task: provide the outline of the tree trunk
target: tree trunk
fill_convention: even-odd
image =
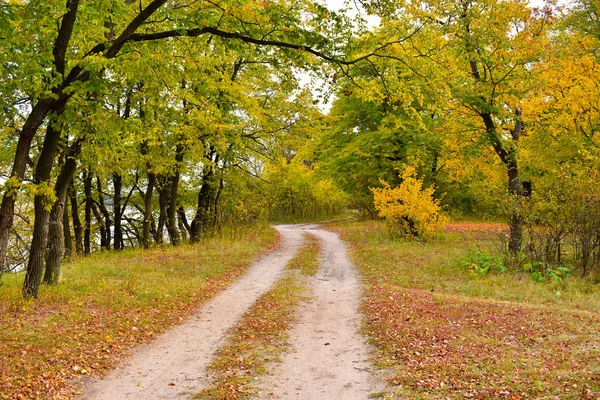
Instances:
[[[24,298],[28,299],[32,297],[37,298],[39,286],[41,282],[44,271],[45,255],[48,239],[48,235],[50,211],[48,207],[50,203],[50,195],[42,186],[40,191],[34,198],[34,226],[29,258],[22,292]],[[55,159],[58,148],[61,135],[61,131],[56,118],[65,110],[62,107],[57,113],[52,116],[47,128],[42,149],[37,162],[34,177],[34,183],[37,185],[48,185],[51,176],[52,166]]]
[[[523,191],[523,186],[519,176],[518,168],[516,160],[512,156],[508,166],[508,180],[509,194],[512,198],[511,201],[513,202],[511,212],[509,225],[510,229],[509,250],[512,254],[517,254],[521,249],[523,225],[522,207]]]
[[[521,118],[521,108],[515,109],[515,126],[511,133],[514,146],[504,146],[497,131],[491,114],[487,113],[481,114],[486,128],[486,133],[496,153],[507,168],[508,182],[508,191],[512,201],[509,221],[510,236],[509,241],[509,250],[512,254],[516,255],[521,249],[523,225],[522,206],[523,196],[523,186],[520,178],[517,160],[517,146],[522,130],[523,126]]]
[[[84,240],[84,254],[90,254],[91,250],[91,219],[93,202],[92,193],[92,178],[91,171],[88,169],[85,176],[84,181],[85,207],[85,217]]]
[[[64,227],[63,222],[64,216],[69,214],[65,212],[67,199],[68,190],[77,166],[75,158],[79,153],[81,149],[81,142],[76,142],[69,150],[54,187],[55,193],[57,199],[52,208],[50,215],[48,251],[46,257],[46,269],[44,278],[44,282],[50,284],[57,284],[60,274],[61,263],[65,250],[65,244]]]
[[[169,180],[167,201],[166,216],[166,221],[168,234],[172,245],[176,246],[181,244],[181,235],[177,223],[177,195],[179,179],[179,172],[177,171]]]
[[[18,189],[25,174],[30,149],[32,141],[39,127],[43,122],[50,109],[51,101],[47,99],[38,102],[33,108],[19,134],[19,139],[16,149],[11,174],[11,178],[5,183],[4,192],[0,209],[0,271],[6,270],[6,256],[12,227],[14,220],[14,210]]]
[[[54,187],[54,192],[56,196],[56,200],[50,213],[50,223],[49,230],[48,251],[46,255],[46,272],[44,276],[44,283],[57,284],[60,273],[60,266],[65,250],[65,231],[64,220],[69,221],[67,209],[67,197],[69,190],[77,165],[75,158],[81,151],[81,142],[77,140],[67,152],[67,157],[56,180]],[[70,232],[67,232],[70,237]]]
[[[211,230],[211,224],[213,220],[213,205],[217,190],[215,176],[213,168],[208,168],[203,177],[203,183],[198,195],[197,210],[191,225],[191,233],[190,242],[198,242],[203,237],[207,236]]]
[[[156,176],[152,173],[148,171],[148,182],[146,190],[144,197],[144,218],[143,222],[142,243],[144,248],[146,249],[150,248],[151,242],[151,225],[153,220],[152,211],[152,207],[153,191],[155,184]]]
[[[76,189],[74,183],[73,179],[69,188],[69,194],[71,206],[71,215],[73,222],[73,229],[75,240],[75,252],[80,255],[84,253],[83,248],[83,228],[79,216],[79,210]]]
[[[184,228],[179,228],[183,231],[181,232],[186,232],[188,237],[191,233],[191,228],[186,216],[184,207],[180,205],[178,208],[178,220],[182,226]]]
[[[177,199],[178,188],[180,177],[180,173],[179,169],[184,157],[184,148],[182,145],[178,145],[176,149],[176,154],[175,158],[176,162],[175,171],[173,175],[168,179],[169,185],[168,184],[169,190],[167,206],[167,228],[172,245],[176,246],[181,244],[181,233],[179,230],[177,222],[177,208],[178,210]]]
[[[121,250],[124,248],[123,237],[121,207],[122,197],[121,193],[122,185],[122,177],[118,174],[113,174],[113,184],[114,190],[113,205],[114,225],[113,244],[114,242],[113,248],[116,250]]]
[[[168,198],[168,188],[164,185],[157,187],[159,194],[159,215],[158,222],[155,234],[155,242],[158,244],[162,244],[164,240],[163,235],[166,218],[167,215],[166,210]]]
[[[98,196],[98,202],[96,203],[102,215],[98,214],[98,210],[94,206],[94,211],[96,218],[100,224],[101,236],[101,248],[106,250],[110,250],[111,246],[111,232],[110,228],[112,223],[109,212],[105,204],[105,200],[103,196],[103,193],[101,181],[99,177],[96,177],[97,188]]]
[[[63,225],[64,247],[65,249],[64,254],[65,258],[71,259],[73,252],[73,239],[71,234],[69,213],[68,210],[69,196],[65,196],[65,200],[63,214]]]

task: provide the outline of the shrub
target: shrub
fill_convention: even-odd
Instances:
[[[500,272],[506,272],[507,270],[503,262],[502,257],[496,256],[488,256],[479,251],[473,251],[469,249],[466,255],[461,258],[461,264],[466,268],[471,270],[480,276],[484,276],[488,274],[490,270]]]
[[[386,228],[392,236],[399,237],[425,239],[432,237],[438,230],[442,229],[447,220],[447,216],[442,212],[439,200],[433,197],[434,189],[433,185],[424,189],[422,180],[416,178],[415,168],[409,167],[401,175],[402,183],[397,187],[393,188],[386,182],[382,180],[383,188],[371,188],[374,198],[374,205],[380,217],[385,219]]]

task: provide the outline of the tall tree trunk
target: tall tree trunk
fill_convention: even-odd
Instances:
[[[186,216],[184,207],[181,204],[178,208],[178,220],[180,224],[183,226],[179,228],[183,231],[181,232],[186,232],[188,237],[191,233],[191,227],[188,221]]]
[[[114,197],[113,198],[113,215],[114,221],[113,248],[116,250],[120,250],[124,248],[123,237],[121,208],[122,196],[121,192],[122,188],[122,177],[118,174],[114,174],[113,177]]]
[[[198,242],[203,237],[207,236],[212,231],[213,215],[213,209],[214,201],[217,191],[217,182],[213,167],[206,170],[203,176],[203,183],[198,195],[197,207],[196,214],[191,224],[191,233],[190,242]]]
[[[90,170],[88,169],[85,176],[84,181],[85,208],[85,214],[84,243],[84,254],[90,254],[91,250],[91,220],[93,203],[92,192],[92,175]]]
[[[40,283],[44,272],[45,254],[48,239],[48,235],[50,211],[48,207],[51,201],[50,195],[44,186],[40,186],[41,190],[34,198],[34,226],[29,258],[22,292],[24,298],[37,298]],[[47,128],[42,150],[37,161],[34,177],[34,183],[37,185],[48,185],[50,180],[53,163],[55,159],[58,148],[61,135],[61,129],[58,125],[58,118],[64,110],[62,107],[57,113],[52,116]]]
[[[96,177],[97,188],[98,196],[98,200],[97,204],[102,216],[96,212],[99,210],[94,211],[96,218],[100,224],[101,236],[101,248],[106,250],[110,250],[111,246],[111,232],[110,228],[112,223],[110,213],[105,205],[105,201],[102,188],[102,183],[100,177]]]
[[[487,137],[496,153],[507,169],[509,194],[512,198],[511,213],[509,220],[510,235],[509,242],[509,251],[515,255],[521,250],[523,217],[521,213],[521,207],[523,195],[523,186],[519,176],[519,172],[517,160],[517,152],[518,144],[523,128],[521,107],[517,107],[515,111],[515,124],[511,133],[513,144],[505,146],[498,131],[492,115],[489,111],[480,112],[479,114],[484,123]],[[478,67],[477,62],[472,60],[470,63],[471,73],[476,82],[482,79]]]
[[[0,208],[0,271],[6,270],[6,256],[12,227],[14,220],[15,203],[19,187],[24,176],[29,156],[29,152],[32,141],[39,127],[43,122],[50,108],[49,101],[40,101],[35,105],[20,132],[12,167],[11,176],[4,186],[4,191]]]
[[[168,234],[172,245],[176,246],[181,244],[181,235],[177,223],[177,195],[179,179],[179,172],[176,172],[169,180],[167,200],[166,215],[166,222]]]
[[[50,284],[57,284],[60,274],[61,262],[64,254],[65,244],[63,220],[63,216],[69,214],[65,212],[65,205],[70,183],[76,170],[76,165],[75,156],[79,154],[80,150],[80,142],[76,142],[69,150],[65,161],[57,178],[54,189],[57,200],[55,201],[50,214],[48,250],[46,257],[46,269],[44,277],[44,282]]]
[[[163,179],[163,184],[157,187],[159,195],[159,216],[155,234],[155,242],[158,244],[162,244],[164,240],[163,236],[164,228],[167,216],[166,210],[167,206],[168,198],[168,188],[165,184]]]
[[[179,230],[177,222],[177,208],[178,210],[177,199],[178,188],[180,177],[180,166],[184,156],[184,148],[182,145],[178,145],[176,149],[176,155],[175,157],[176,161],[175,172],[169,179],[169,190],[167,206],[167,228],[172,245],[176,246],[181,244],[181,233]]]
[[[73,229],[75,240],[75,252],[80,255],[84,253],[83,248],[83,228],[79,216],[79,211],[77,195],[75,185],[73,179],[69,188],[69,195],[71,207],[71,215],[73,223]]]
[[[142,237],[142,244],[145,249],[150,248],[151,242],[151,224],[153,219],[152,212],[152,207],[153,191],[155,184],[156,179],[154,174],[148,171],[148,182],[146,190],[144,196],[144,209]]]
[[[3,197],[0,206],[0,271],[5,270],[7,248],[14,219],[14,208],[18,189],[24,176],[31,144],[36,133],[50,112],[63,109],[71,94],[64,95],[62,86],[55,86],[52,90],[54,96],[43,98],[39,100],[34,104],[19,133],[19,138],[16,149],[11,172],[10,184],[5,184]],[[65,57],[72,34],[78,10],[79,0],[66,0],[66,12],[62,18],[53,47],[54,66],[57,74],[63,75],[65,70]],[[37,296],[37,289],[35,282],[40,280],[41,276],[35,276],[30,274],[23,289],[23,293],[25,297]],[[37,240],[44,236],[42,232],[38,231]]]
[[[64,247],[65,248],[64,255],[66,258],[71,259],[73,252],[73,238],[71,234],[70,221],[68,209],[68,205],[70,200],[68,195],[65,196],[65,200],[63,214],[63,225]]]

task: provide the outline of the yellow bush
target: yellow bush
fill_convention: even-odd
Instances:
[[[441,211],[440,202],[433,197],[434,187],[422,188],[423,181],[416,178],[416,172],[414,168],[410,167],[401,173],[402,183],[397,187],[393,188],[386,182],[382,180],[383,188],[371,188],[374,198],[374,205],[380,217],[385,219],[386,226],[390,234],[398,237],[426,239],[432,237],[437,231],[441,230],[447,221],[447,216]]]

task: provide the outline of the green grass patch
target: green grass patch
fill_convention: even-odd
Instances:
[[[459,398],[495,399],[500,398],[596,398],[600,392],[600,319],[597,315],[600,305],[600,287],[589,280],[571,276],[561,282],[534,282],[526,274],[495,271],[481,277],[461,264],[461,259],[471,248],[495,256],[495,237],[502,230],[495,224],[464,223],[451,226],[440,238],[427,243],[390,240],[379,223],[363,222],[334,225],[351,247],[351,257],[365,278],[366,296],[363,306],[366,333],[378,350],[374,361],[390,371],[389,383],[394,386],[398,396],[418,399]]]
[[[207,368],[212,377],[211,385],[196,396],[206,400],[220,400],[245,399],[256,393],[258,389],[251,384],[261,375],[266,374],[271,363],[278,361],[287,346],[287,333],[296,318],[296,308],[301,300],[307,297],[307,277],[315,274],[318,268],[320,251],[318,240],[314,235],[305,234],[306,242],[287,266],[287,273],[275,283],[271,289],[259,298],[253,308],[247,312],[233,329],[229,342],[217,351],[217,359]]]
[[[320,263],[319,257],[320,249],[319,239],[313,234],[306,233],[304,236],[306,243],[301,251],[299,251],[295,257],[291,260],[287,267],[288,268],[294,270],[299,270],[304,276],[314,276],[318,271]]]
[[[64,266],[61,282],[58,286],[41,286],[39,300],[24,302],[21,297],[22,274],[4,275],[0,303],[0,360],[0,398],[13,399],[71,398],[75,390],[70,382],[83,375],[100,376],[112,369],[123,355],[136,344],[149,342],[158,334],[179,323],[195,311],[198,306],[242,275],[255,257],[273,247],[277,240],[277,232],[268,228],[262,228],[234,241],[222,238],[207,240],[196,246],[164,247],[147,250],[130,250],[92,254]]]

